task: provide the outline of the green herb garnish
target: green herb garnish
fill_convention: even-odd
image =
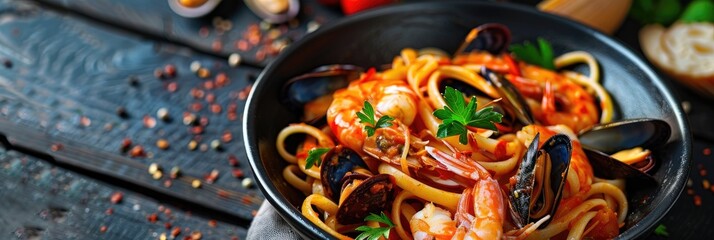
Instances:
[[[387,225],[387,227],[381,227],[373,228],[369,226],[361,226],[355,229],[362,232],[354,239],[359,240],[376,240],[383,236],[385,239],[389,237],[390,229],[394,227],[394,225],[390,219],[381,211],[380,215],[375,215],[377,214],[372,213],[363,220],[368,221],[375,221]]]
[[[308,151],[308,156],[306,159],[306,163],[305,168],[309,170],[312,166],[316,164],[317,166],[321,165],[322,160],[322,156],[330,150],[332,150],[329,148],[314,148]]]
[[[711,0],[695,0],[689,4],[682,14],[680,20],[687,23],[694,22],[714,22],[714,2]]]
[[[365,124],[364,129],[370,137],[374,134],[377,128],[384,128],[392,126],[392,121],[395,119],[387,115],[382,116],[377,120],[375,120],[375,113],[373,108],[371,104],[367,101],[365,101],[361,112],[357,112],[357,116],[359,117],[361,123]]]
[[[656,23],[664,25],[668,25],[677,20],[681,10],[681,5],[679,0],[634,0],[628,14],[643,24],[649,24]]]
[[[662,224],[659,224],[656,228],[654,232],[655,234],[659,236],[668,237],[669,235],[667,231],[666,226]]]
[[[516,58],[531,64],[537,65],[546,69],[555,70],[554,58],[552,47],[550,43],[544,39],[538,37],[537,42],[537,46],[527,41],[522,44],[523,45],[515,44],[511,45],[509,49],[514,54]]]
[[[433,115],[443,121],[438,127],[437,134],[437,138],[442,138],[459,135],[459,143],[466,145],[468,141],[467,136],[467,126],[493,130],[497,130],[494,123],[500,123],[502,119],[503,115],[497,112],[493,111],[493,107],[487,107],[476,111],[477,105],[476,98],[472,96],[467,106],[462,93],[454,88],[447,86],[444,95],[446,105],[443,109],[439,109],[433,112]]]

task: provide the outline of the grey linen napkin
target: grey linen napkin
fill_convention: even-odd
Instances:
[[[247,237],[248,240],[261,239],[283,239],[287,240],[296,239],[301,239],[297,232],[296,232],[284,221],[273,207],[266,201],[264,201],[259,209],[248,230]]]

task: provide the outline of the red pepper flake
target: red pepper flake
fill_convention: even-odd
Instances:
[[[110,198],[110,202],[114,204],[117,204],[121,202],[123,198],[123,193],[121,192],[116,192],[112,194]]]
[[[252,84],[247,86],[243,89],[241,91],[238,95],[238,98],[241,100],[246,100],[252,88]]]
[[[212,50],[215,52],[220,52],[223,48],[223,43],[220,41],[219,40],[215,40],[214,42],[213,40],[212,46]]]
[[[253,201],[249,198],[251,197],[246,196],[243,196],[241,200],[243,201],[241,202],[245,204],[249,204]]]
[[[238,114],[234,112],[229,112],[227,115],[227,119],[231,121],[233,121],[237,120],[238,116]]]
[[[217,194],[220,198],[229,198],[230,196],[230,195],[227,191],[223,190],[219,190],[218,189]]]
[[[202,233],[199,231],[193,231],[191,234],[190,239],[193,240],[200,240],[202,237]]]
[[[179,235],[180,235],[181,231],[182,230],[178,227],[174,227],[171,231],[170,235],[175,238],[176,237]]]
[[[710,148],[706,147],[708,148],[704,148],[703,150],[703,154],[706,156],[710,156],[712,152]]]
[[[166,222],[164,225],[165,229],[171,229],[172,225],[170,222]]]
[[[209,122],[209,121],[208,117],[200,117],[199,121],[199,125],[204,127],[208,126]]]
[[[244,174],[242,170],[240,169],[236,169],[232,170],[232,173],[233,177],[238,178],[243,178],[244,176]]]
[[[113,208],[109,208],[105,210],[105,214],[108,215],[112,215],[114,211]]]
[[[172,213],[171,209],[167,208],[164,210],[164,214],[168,216],[170,216]]]
[[[164,66],[164,70],[163,70],[167,76],[172,78],[176,76],[176,71],[177,73],[176,67],[172,64],[168,64]]]
[[[211,93],[207,94],[205,98],[206,102],[211,103],[211,104],[215,102],[216,98],[215,94]]]
[[[51,145],[51,151],[55,152],[59,151],[63,149],[63,145],[59,143],[56,143]]]
[[[155,213],[153,213],[147,216],[147,220],[151,223],[156,223],[158,220],[158,215]]]
[[[108,227],[104,225],[100,226],[100,229],[99,229],[101,233],[105,233],[107,231]]]
[[[120,148],[121,151],[123,152],[127,152],[130,148],[132,144],[132,143],[131,139],[127,138],[124,138],[121,143]]]
[[[200,99],[204,97],[205,93],[203,90],[196,88],[192,88],[190,91],[190,95],[195,99]]]
[[[699,195],[695,195],[694,198],[694,205],[698,207],[701,206],[702,202],[701,197]]]
[[[171,93],[176,92],[178,89],[178,83],[176,82],[170,82],[172,83],[168,83],[166,87],[167,91]]]
[[[249,46],[247,41],[245,40],[240,40],[236,42],[235,47],[239,50],[244,52],[249,50]]]
[[[191,104],[191,110],[195,112],[198,112],[202,110],[203,106],[203,104],[199,102],[195,102]]]
[[[219,175],[219,171],[217,169],[213,169],[208,175],[204,176],[204,180],[208,183],[210,184],[214,183],[217,179]]]
[[[89,119],[89,118],[85,116],[81,116],[79,120],[80,125],[84,127],[89,127],[91,124],[91,119]]]
[[[263,61],[266,57],[266,53],[265,51],[261,49],[261,50],[256,51],[256,55],[255,53],[256,60],[261,61]]]
[[[706,176],[707,174],[707,173],[706,169],[700,169],[699,173],[701,177],[702,176]]]
[[[132,147],[131,150],[129,152],[129,156],[134,157],[141,157],[145,156],[145,153],[143,147],[139,145]]]
[[[206,81],[203,83],[203,87],[208,90],[214,89],[215,86],[213,81]]]
[[[238,108],[237,104],[235,103],[230,103],[227,108],[227,112],[232,113],[236,113]]]
[[[216,76],[215,81],[216,86],[221,87],[227,85],[229,79],[225,73],[220,73]]]
[[[203,38],[209,37],[208,36],[210,32],[209,28],[205,26],[204,26],[199,29],[199,36]]]
[[[235,167],[239,165],[239,163],[238,158],[234,155],[232,154],[228,156],[228,161],[229,165]]]
[[[155,118],[154,118],[149,115],[145,115],[143,118],[143,123],[144,127],[149,128],[154,128],[156,126],[156,122]]]
[[[695,193],[693,189],[689,188],[691,189],[687,189],[687,194],[690,195],[694,195],[694,193]]]
[[[197,135],[202,134],[204,130],[205,129],[201,126],[196,126],[192,127],[190,131],[191,131],[192,134]]]
[[[170,179],[166,179],[168,180],[165,180],[163,184],[165,186],[163,187],[170,188],[172,185],[172,181]]]
[[[218,114],[221,113],[222,109],[221,105],[217,104],[211,104],[211,112],[216,113],[214,114]]]
[[[230,131],[226,130],[222,135],[222,138],[223,142],[227,143],[232,141],[232,133]]]
[[[208,226],[214,228],[217,226],[217,221],[215,220],[209,220],[208,222]]]

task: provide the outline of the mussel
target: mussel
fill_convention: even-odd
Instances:
[[[476,49],[486,51],[492,54],[498,54],[507,49],[510,44],[511,38],[511,34],[509,28],[505,25],[494,23],[489,23],[487,24],[483,24],[473,29],[466,37],[464,42],[460,46],[454,54],[454,56]]]
[[[351,81],[358,79],[363,72],[362,68],[357,66],[344,64],[340,65],[327,65],[319,67],[308,73],[290,79],[283,87],[281,93],[281,98],[285,104],[293,111],[302,116],[306,105],[317,100],[322,97],[328,97],[336,90],[347,87]],[[324,113],[329,105],[329,101],[325,104],[316,104],[325,109],[318,109],[313,112],[318,113]],[[311,116],[303,120],[309,122],[324,116],[323,114],[318,116]]]
[[[588,130],[581,132],[579,138],[585,152],[593,168],[595,175],[605,178],[612,179],[618,178],[641,179],[656,184],[656,180],[650,175],[645,172],[653,167],[654,161],[650,156],[645,165],[649,165],[641,168],[637,168],[613,158],[609,155],[621,150],[628,149],[635,147],[642,147],[648,149],[653,149],[663,145],[667,142],[671,134],[671,128],[667,122],[657,119],[631,119],[595,126]]]
[[[527,151],[517,172],[515,185],[511,187],[509,194],[509,203],[512,217],[515,223],[519,227],[523,227],[529,223],[534,222],[548,215],[553,216],[557,209],[560,201],[567,176],[572,152],[571,140],[567,135],[557,134],[547,140],[540,149],[538,147],[540,134],[536,134]],[[550,218],[540,226],[543,227],[549,224]]]
[[[376,213],[384,210],[387,206],[388,200],[392,197],[394,189],[394,179],[390,175],[380,174],[372,176],[366,171],[359,171],[359,169],[366,169],[367,166],[360,156],[351,149],[338,145],[327,153],[321,166],[321,182],[326,196],[334,201],[339,203],[338,211],[336,217],[339,224],[350,224],[362,222],[365,217],[370,213]]]
[[[506,110],[523,124],[528,125],[535,123],[535,121],[529,107],[526,102],[525,98],[521,95],[517,89],[510,81],[506,80],[500,75],[492,71],[485,67],[482,67],[480,73],[481,76],[494,86],[501,97]]]

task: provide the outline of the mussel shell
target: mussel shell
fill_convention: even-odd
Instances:
[[[541,204],[550,207],[547,211],[551,218],[541,225],[541,228],[545,227],[550,221],[557,210],[560,201],[567,176],[572,152],[572,146],[570,138],[566,135],[560,134],[555,135],[548,139],[539,150],[536,150],[538,145],[539,134],[537,134],[524,156],[520,167],[516,176],[516,184],[509,193],[509,202],[513,219],[517,226],[522,227],[543,217],[544,216],[533,217],[530,207],[534,189],[536,164],[538,158],[546,153],[550,162],[550,174],[545,176],[550,178],[550,186],[543,186],[542,190],[550,190],[553,194],[552,199],[553,203]],[[542,196],[546,194],[538,194]]]
[[[499,54],[507,49],[511,41],[511,34],[509,28],[502,24],[494,23],[482,24],[475,29],[478,30],[477,36],[471,40],[467,38],[462,44],[454,55],[455,56],[465,52],[469,52],[475,50],[479,50],[486,51],[492,54]]]
[[[667,122],[657,119],[631,119],[596,126],[580,133],[579,139],[583,146],[606,153],[611,154],[621,150],[637,147],[652,149],[662,145],[667,142],[671,134],[671,128]]]
[[[623,178],[635,180],[644,180],[644,182],[658,184],[655,178],[648,174],[643,172],[636,168],[611,157],[607,154],[597,150],[587,147],[582,147],[593,169],[594,173],[597,177],[608,179],[614,179]]]
[[[293,110],[299,113],[303,112],[303,106],[307,103],[323,96],[330,94],[339,89],[347,87],[351,81],[358,79],[363,72],[362,68],[352,65],[339,65],[327,65],[319,67],[310,72],[293,78],[286,82],[282,89],[281,94],[283,102]]]
[[[387,174],[378,174],[366,180],[356,187],[350,195],[346,197],[344,201],[340,205],[336,214],[336,219],[338,223],[344,225],[349,224],[362,223],[364,218],[371,213],[378,213],[382,211],[387,207],[389,200],[392,196],[394,191],[394,180],[392,176]]]
[[[358,154],[351,149],[338,145],[328,152],[326,154],[322,162],[320,175],[325,194],[329,198],[336,201],[338,198],[342,188],[342,180],[347,173],[359,167],[367,168],[366,164]]]
[[[503,78],[502,76],[491,71],[485,67],[482,67],[480,73],[481,76],[492,84],[502,98],[502,101],[505,106],[507,111],[511,112],[523,125],[532,125],[535,121],[529,107],[524,98],[513,84]]]

